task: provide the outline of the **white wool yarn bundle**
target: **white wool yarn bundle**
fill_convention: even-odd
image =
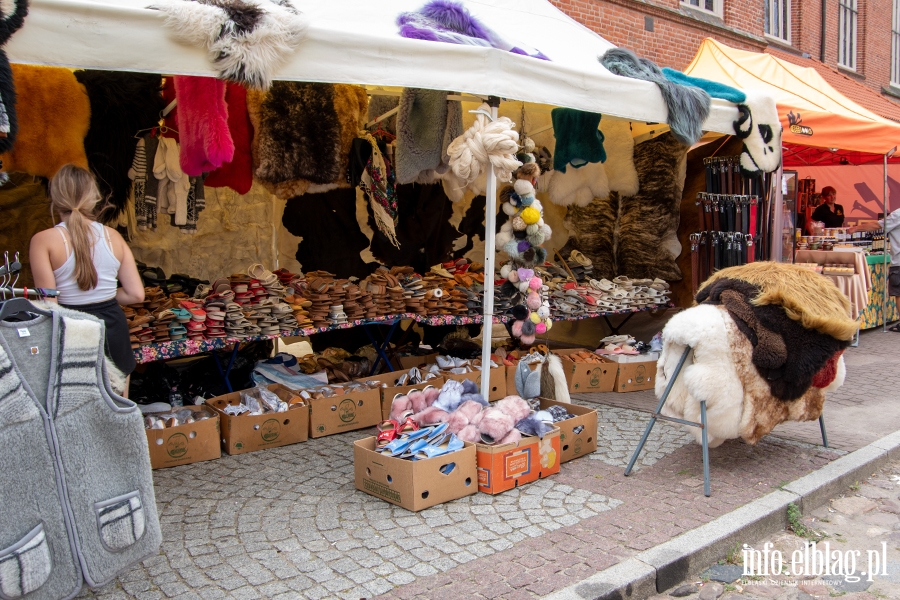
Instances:
[[[518,147],[519,134],[514,129],[515,125],[508,117],[499,117],[492,122],[484,114],[477,114],[474,124],[461,136],[452,141],[448,147],[449,163],[454,174],[468,184],[474,181],[487,168],[488,164],[493,164],[497,179],[504,182],[510,181],[513,173],[521,164],[515,157]],[[490,113],[490,107],[484,103],[479,109]]]

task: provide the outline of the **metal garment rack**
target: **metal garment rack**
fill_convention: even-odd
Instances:
[[[670,393],[673,386],[683,367],[692,348],[688,345],[681,356],[674,372],[669,380],[657,407],[650,420],[629,463],[625,470],[624,475],[629,476],[658,418],[659,419],[699,428],[701,429],[701,438],[704,481],[704,495],[708,498],[711,494],[709,462],[708,433],[706,406],[706,400],[700,400],[701,423],[698,423],[662,415],[661,411]],[[824,417],[820,414],[819,423],[824,447],[829,448],[824,421]]]

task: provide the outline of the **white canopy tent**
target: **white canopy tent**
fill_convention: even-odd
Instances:
[[[366,85],[429,88],[577,109],[640,122],[666,123],[668,110],[655,83],[613,75],[599,64],[598,57],[614,46],[543,0],[463,0],[473,15],[506,39],[537,48],[551,60],[545,61],[496,49],[407,39],[398,35],[397,15],[420,8],[426,0],[292,0],[294,5],[308,17],[310,24],[306,39],[276,75],[276,79]],[[5,46],[11,62],[91,69],[216,76],[205,50],[175,41],[164,24],[162,13],[147,8],[154,0],[31,0],[24,26]],[[731,134],[738,112],[733,104],[714,99],[704,130]],[[485,272],[493,273],[496,180],[488,176]],[[493,308],[493,286],[486,285],[484,302],[485,324],[490,325]],[[483,364],[489,364],[491,326],[485,327]],[[482,377],[482,392],[486,396],[490,378]]]

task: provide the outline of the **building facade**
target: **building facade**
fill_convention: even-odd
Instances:
[[[887,100],[900,104],[900,0],[551,0],[558,8],[618,46],[628,48],[660,65],[682,70],[688,65],[703,39],[710,37],[735,48],[759,52],[769,51],[778,56],[806,66],[814,65],[833,85],[843,77],[863,85]],[[863,97],[854,97],[860,104]]]

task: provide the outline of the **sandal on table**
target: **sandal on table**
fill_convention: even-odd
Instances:
[[[376,445],[378,449],[382,448],[397,437],[400,425],[396,420],[388,419],[383,421],[377,426],[378,430]]]

